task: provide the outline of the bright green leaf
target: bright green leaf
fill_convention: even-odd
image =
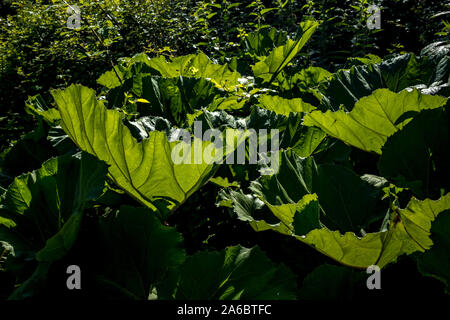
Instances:
[[[325,132],[330,135],[362,150],[381,154],[381,149],[388,137],[392,135],[399,130],[405,125],[406,121],[399,122],[400,117],[407,112],[413,111],[418,112],[425,109],[433,109],[441,107],[446,103],[447,99],[439,96],[435,96],[423,95],[417,90],[395,93],[385,89],[380,89],[375,91],[372,95],[363,98],[357,102],[351,112],[346,112],[341,110],[334,112],[329,110],[324,113],[320,111],[313,111],[312,113],[305,115],[304,124],[308,126],[315,126],[320,128]]]

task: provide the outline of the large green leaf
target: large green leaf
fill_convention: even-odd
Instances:
[[[231,89],[239,84],[238,79],[242,76],[237,72],[231,71],[227,64],[221,65],[213,63],[205,54],[201,53],[197,55],[190,55],[177,57],[168,62],[165,59],[163,55],[155,58],[150,59],[146,62],[149,67],[157,71],[162,77],[169,78],[173,78],[181,76],[186,77],[210,79],[213,82],[219,87],[225,89]]]
[[[308,126],[315,126],[320,128],[328,134],[362,150],[369,151],[381,154],[381,149],[388,137],[403,127],[407,122],[401,116],[408,112],[418,112],[425,109],[432,109],[441,107],[446,103],[447,99],[439,96],[433,96],[421,94],[418,90],[408,91],[403,91],[399,93],[395,93],[385,89],[379,89],[369,96],[363,98],[357,102],[351,112],[346,112],[342,110],[334,112],[329,110],[324,113],[320,111],[313,111],[312,113],[305,115],[304,124]]]
[[[265,28],[258,31],[249,33],[245,39],[244,43],[247,52],[257,57],[260,56],[264,56],[268,55],[271,50],[279,46],[281,46],[287,41],[288,37],[286,32],[282,31],[278,31],[274,28]]]
[[[319,24],[315,21],[309,20],[300,24],[299,33],[296,40],[288,39],[286,44],[275,48],[267,57],[252,66],[252,69],[255,76],[263,79],[263,81],[271,83],[278,75],[295,57],[300,51],[315,31]]]
[[[358,268],[366,268],[371,265],[378,265],[381,269],[388,264],[396,261],[398,257],[404,254],[411,254],[418,251],[423,252],[431,248],[433,243],[429,236],[432,222],[438,214],[450,208],[450,193],[436,201],[427,199],[422,201],[413,198],[405,209],[396,209],[391,215],[388,229],[372,233],[368,233],[361,237],[356,236],[352,231],[342,234],[338,231],[332,231],[325,227],[315,229],[304,235],[296,234],[296,230],[292,223],[297,215],[301,215],[303,211],[283,210],[284,214],[276,216],[281,219],[279,223],[270,224],[263,220],[253,220],[250,215],[246,215],[244,220],[249,221],[251,226],[257,231],[272,230],[295,238],[311,246],[320,252],[345,265]],[[273,213],[277,214],[278,207],[275,211],[269,206]]]
[[[136,208],[122,205],[119,211],[100,221],[100,229],[96,241],[99,263],[92,268],[97,268],[97,290],[118,298],[148,299],[152,289],[158,282],[163,281],[171,269],[176,269],[185,259],[185,253],[182,247],[182,236],[175,229],[164,226],[149,208]]]
[[[276,79],[279,85],[280,89],[287,93],[289,96],[293,96],[301,98],[305,101],[318,106],[324,97],[323,93],[318,89],[323,86],[324,86],[333,74],[322,68],[310,66],[310,67],[301,70],[293,75],[289,75],[289,73],[280,73]]]
[[[224,91],[217,88],[214,83],[203,78],[189,78],[180,76],[175,78],[168,79],[148,74],[139,74],[124,81],[123,85],[114,88],[108,91],[107,96],[108,104],[108,108],[121,108],[131,114],[137,113],[141,116],[161,116],[180,126],[186,121],[186,115],[211,104],[215,98],[221,96]],[[124,98],[126,94],[133,94],[131,102],[124,106]]]
[[[447,294],[450,294],[450,241],[449,237],[450,217],[450,212],[446,212],[448,213],[438,216],[431,229],[431,237],[434,243],[433,247],[422,255],[417,258],[418,266],[419,270],[425,275],[436,278],[443,282],[446,286],[446,290]]]
[[[123,85],[126,80],[136,77],[139,78],[139,77],[151,74],[156,74],[158,73],[147,65],[149,58],[146,54],[142,53],[136,55],[131,58],[124,58],[120,59],[119,64],[115,66],[112,70],[106,72],[100,76],[97,80],[99,84],[109,89],[115,88]]]
[[[95,293],[118,299],[213,299],[295,299],[296,283],[294,274],[283,265],[276,265],[270,261],[262,251],[257,248],[248,249],[240,247],[230,247],[220,252],[201,252],[187,257],[182,246],[182,236],[173,228],[164,226],[150,209],[121,206],[119,210],[110,214],[105,218],[101,218],[93,237],[94,243],[85,249],[88,253],[94,253],[95,257],[86,268],[96,282],[90,288]]]
[[[202,252],[189,257],[186,262],[174,276],[173,286],[164,285],[159,289],[164,299],[225,300],[234,300],[238,299],[249,300],[281,300],[296,299],[296,286],[295,275],[283,265],[274,265],[259,248],[255,247],[250,249],[239,246],[225,248],[220,252]]]
[[[384,240],[383,249],[377,264],[381,267],[396,259],[394,257],[403,254],[410,254],[417,251],[424,252],[432,247],[433,242],[430,236],[430,230],[433,222],[440,213],[447,212],[450,208],[450,193],[448,193],[437,200],[432,200],[428,199],[421,201],[414,198],[410,201],[405,209],[398,209],[391,220],[387,236]]]
[[[185,78],[181,77],[173,79],[161,79],[157,81],[150,77],[143,78],[142,94],[138,96],[151,102],[142,106],[140,114],[143,115],[162,116],[180,126],[186,121],[186,115],[202,108],[206,107],[213,101],[215,97],[220,95],[220,91],[215,87],[213,83],[203,78],[198,79],[192,78]]]
[[[242,118],[234,116],[224,111],[216,111],[212,112],[205,110],[200,112],[190,121],[201,121],[203,132],[208,129],[217,129],[223,131],[233,129],[240,130],[249,133],[250,130],[255,130],[255,133],[261,138],[260,143],[264,143],[264,139],[271,140],[271,129],[279,130],[279,145],[280,149],[287,150],[291,149],[301,157],[307,157],[314,153],[327,135],[321,130],[313,127],[303,126],[302,121],[303,113],[292,112],[287,116],[262,108],[254,106],[251,110],[250,115],[246,118]],[[274,96],[275,100],[286,101],[286,107],[289,108],[288,104],[292,103],[294,109],[296,106],[294,100],[285,99]],[[267,100],[273,102],[271,97]],[[276,109],[276,104],[271,105]],[[267,136],[263,133],[267,132]],[[270,145],[270,141],[266,142]]]
[[[121,107],[124,97],[124,92],[132,92],[135,96],[146,99],[154,104],[162,103],[160,96],[159,82],[158,78],[169,79],[181,79],[185,78],[202,79],[201,86],[215,87],[213,89],[229,90],[233,90],[240,85],[238,80],[242,76],[237,72],[231,71],[227,64],[221,65],[213,63],[205,54],[201,53],[197,55],[180,56],[168,61],[162,56],[151,58],[144,54],[138,54],[131,58],[123,59],[122,63],[117,66],[112,70],[105,73],[96,81],[109,89],[108,94],[108,102],[111,107]],[[192,94],[191,97],[195,97],[195,93],[192,92],[182,83],[180,84],[187,89],[183,92]],[[144,108],[149,106],[143,105],[138,106]],[[177,86],[181,88],[179,81]],[[158,106],[152,105],[153,109]],[[144,112],[142,115],[149,115]],[[191,84],[196,82],[191,80]],[[167,99],[171,97],[166,96]]]
[[[305,158],[315,153],[319,146],[326,137],[326,134],[321,130],[317,128],[304,126],[303,123],[302,114],[290,114],[287,120],[286,126],[282,132],[280,142],[280,148],[286,150],[291,149],[298,155]]]
[[[303,69],[299,72],[294,75],[293,76],[291,81],[297,85],[300,89],[305,90],[318,87],[322,83],[329,79],[332,75],[330,72],[322,68],[310,66],[309,68]]]
[[[313,194],[313,181],[317,172],[317,168],[313,158],[311,157],[305,159],[295,155],[292,151],[281,152],[280,166],[277,173],[273,175],[261,176],[257,181],[253,181],[251,185],[252,191],[267,202],[273,205],[278,205],[290,203],[296,203],[308,194]]]
[[[138,201],[151,208],[155,208],[152,202],[158,199],[165,199],[171,202],[170,207],[181,204],[210,178],[216,168],[216,164],[209,161],[198,161],[210,143],[201,143],[194,137],[193,148],[188,148],[183,156],[191,162],[176,164],[172,159],[172,151],[178,152],[180,146],[184,146],[185,142],[177,141],[169,142],[163,132],[154,131],[149,133],[149,137],[138,143],[129,130],[122,122],[124,116],[117,111],[106,109],[101,101],[98,101],[93,90],[79,85],[73,85],[64,90],[57,90],[52,92],[58,108],[61,114],[61,125],[66,132],[77,145],[81,149],[92,154],[109,165],[109,174],[115,183]],[[194,161],[202,163],[195,165]]]
[[[294,212],[302,212],[304,205],[312,201],[313,195],[320,205],[322,212],[320,221],[332,230],[351,231],[358,233],[372,221],[382,217],[387,212],[378,213],[376,209],[378,190],[369,184],[351,170],[345,167],[331,164],[316,165],[312,157],[304,159],[291,152],[282,152],[279,172],[272,176],[264,176],[252,183],[251,188],[270,208],[277,218],[291,225],[294,220],[285,221],[278,215],[285,210],[284,217],[291,216],[291,220],[295,218]],[[317,216],[317,213],[306,210],[313,217]],[[304,196],[308,196],[306,201]]]
[[[280,149],[286,150],[293,149],[300,157],[308,157],[316,151],[321,142],[325,139],[326,135],[322,130],[312,127],[303,126],[303,113],[291,113],[287,116],[266,109],[255,107],[253,107],[250,114],[246,119],[246,126],[248,129],[261,130],[267,130],[268,133],[273,129],[279,130],[279,142]],[[236,119],[236,123],[239,123],[239,119]]]
[[[326,84],[323,93],[327,97],[325,105],[330,108],[337,110],[342,104],[346,110],[350,111],[358,100],[371,94],[376,90],[382,88],[386,88],[394,92],[399,92],[406,88],[415,86],[422,85],[426,88],[436,81],[443,80],[443,79],[436,80],[436,66],[424,58],[418,60],[413,54],[407,54],[379,63],[353,67],[348,70],[341,70],[334,74],[333,78]]]
[[[369,225],[371,221],[384,217],[385,212],[377,213],[376,206],[379,194],[378,190],[364,180],[350,169],[342,166],[331,164],[323,164],[318,166],[317,177],[313,182],[313,190],[318,196],[320,204],[324,211],[321,221],[329,228],[333,230],[352,231],[356,233],[360,233],[362,229]]]
[[[17,177],[8,189],[1,203],[0,238],[11,244],[17,253],[27,252],[33,255],[38,252],[36,257],[38,261],[55,261],[65,255],[75,242],[81,224],[82,214],[87,202],[99,197],[104,187],[104,181],[107,171],[106,165],[88,154],[83,153],[75,156],[64,156],[52,159],[44,163],[41,168],[30,173]]]
[[[395,182],[399,187],[410,187],[419,198],[431,197],[435,198],[440,196],[442,188],[445,192],[450,192],[450,152],[449,148],[450,142],[450,112],[445,108],[430,110],[424,110],[403,128],[388,139],[382,150],[382,155],[378,163],[378,167],[381,175]]]
[[[310,112],[316,108],[310,104],[303,101],[302,99],[298,98],[291,99],[287,99],[277,96],[265,95],[261,95],[258,99],[260,106],[268,110],[270,110],[278,114],[281,114],[287,116],[291,113],[295,112],[299,113],[300,112]]]
[[[252,183],[251,189],[271,210],[276,219],[268,219],[263,215],[255,213],[262,212],[260,207],[252,197],[244,197],[238,192],[230,192],[230,198],[240,220],[247,221],[257,231],[271,230],[293,237],[345,265],[362,268],[375,264],[383,267],[396,260],[398,256],[419,251],[423,252],[433,246],[429,236],[432,222],[438,214],[450,208],[450,193],[436,201],[428,199],[421,201],[413,198],[404,210],[392,205],[390,214],[382,224],[381,220],[388,211],[374,204],[378,197],[376,188],[365,181],[369,179],[359,179],[350,169],[328,164],[316,166],[311,158],[303,159],[287,152],[283,152],[278,173],[272,176],[264,176]],[[372,224],[378,220],[380,231],[370,232],[358,231],[368,224]],[[322,215],[317,219],[319,207]],[[338,227],[335,231],[329,229]]]
[[[278,229],[283,233],[289,233],[290,228],[293,228],[295,234],[301,235],[305,235],[314,229],[321,228],[319,204],[317,200],[318,199],[316,194],[308,194],[296,203],[277,205],[273,205],[266,203],[268,207],[274,215],[280,221],[280,225]],[[254,226],[258,226],[256,223]],[[280,228],[285,228],[284,230]]]

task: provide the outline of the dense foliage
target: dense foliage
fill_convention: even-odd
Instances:
[[[365,29],[368,1],[298,1],[150,1],[135,2],[121,1],[77,1],[82,11],[82,28],[75,30],[66,29],[67,5],[58,1],[19,2],[3,7],[0,44],[0,96],[3,149],[0,160],[0,297],[13,299],[61,297],[135,299],[344,299],[424,295],[435,297],[449,292],[449,255],[450,169],[450,112],[450,48],[447,23],[426,26],[407,20],[397,29],[417,38],[409,39],[379,36],[394,29],[389,13],[383,31]],[[439,2],[425,9],[421,1],[379,1],[382,6],[403,15],[402,6],[433,16],[446,7]],[[383,269],[383,293],[367,290],[365,269],[373,264]],[[66,289],[66,267],[75,264],[83,270],[83,291]],[[279,130],[279,137],[267,134],[257,136],[258,162],[254,164],[249,131]],[[229,149],[212,149],[216,144],[205,136],[208,129],[217,131]],[[213,151],[218,162],[196,161],[197,154]],[[187,162],[175,162],[173,155],[181,146]],[[228,162],[240,150],[244,150],[242,164]],[[179,139],[179,132],[190,132],[188,141]],[[279,153],[266,147],[279,143]]]

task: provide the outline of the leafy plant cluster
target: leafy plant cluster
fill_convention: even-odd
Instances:
[[[386,52],[395,53],[406,51],[416,52],[433,38],[441,28],[441,21],[445,16],[446,5],[439,1],[425,3],[412,1],[382,1],[383,13],[383,29],[377,32],[365,29],[368,1],[299,1],[295,0],[279,1],[197,1],[189,0],[141,1],[137,2],[101,0],[91,1],[52,1],[46,0],[32,1],[26,0],[14,1],[0,0],[0,97],[0,152],[5,152],[36,124],[25,112],[24,100],[39,93],[47,103],[51,100],[49,89],[65,87],[72,83],[79,83],[93,88],[100,89],[95,81],[107,68],[111,68],[119,58],[143,51],[150,56],[164,55],[169,57],[203,52],[218,63],[229,63],[232,69],[246,75],[255,56],[248,56],[249,39],[247,35],[255,31],[265,30],[270,35],[272,26],[281,32],[278,40],[280,45],[288,36],[294,37],[299,22],[308,16],[321,21],[318,31],[312,38],[309,46],[296,56],[295,64],[300,68],[306,68],[311,65],[319,66],[333,72],[343,67],[350,67],[356,60],[347,61],[349,57],[362,57],[368,54],[376,54],[383,56]],[[69,5],[78,7],[81,11],[81,28],[77,30],[67,29],[68,11]]]
[[[342,299],[367,296],[365,268],[376,263],[390,277],[411,287],[396,289],[404,295],[420,281],[437,295],[448,293],[450,181],[449,162],[450,116],[448,107],[450,64],[447,43],[437,42],[427,46],[418,57],[413,52],[385,60],[373,55],[354,59],[351,67],[333,73],[317,66],[304,67],[298,57],[320,26],[314,19],[301,22],[294,35],[271,28],[261,28],[245,35],[245,52],[220,65],[201,53],[168,58],[163,55],[152,57],[144,53],[123,59],[97,79],[99,91],[77,84],[51,91],[53,102],[49,103],[40,95],[32,96],[26,103],[27,111],[36,118],[37,127],[14,145],[2,158],[0,177],[1,188],[0,221],[2,296],[11,298],[52,297],[159,299]],[[202,141],[193,128],[194,121],[201,121],[203,129],[230,130],[236,134],[232,147],[245,146],[246,164],[209,163],[205,162],[175,163],[170,154],[182,143],[177,134],[181,128],[191,132],[193,146]],[[270,172],[264,162],[250,164],[250,149],[244,129],[279,129],[280,153],[260,152],[258,160],[270,157],[279,161],[279,170]],[[83,290],[74,293],[65,287],[66,267],[73,264],[79,265],[83,272]],[[245,73],[238,67],[241,59],[249,63]],[[213,142],[206,140],[199,144],[204,152]],[[188,148],[185,157],[194,159],[196,150]],[[260,143],[275,137],[258,137]],[[220,158],[231,156],[224,151]]]

